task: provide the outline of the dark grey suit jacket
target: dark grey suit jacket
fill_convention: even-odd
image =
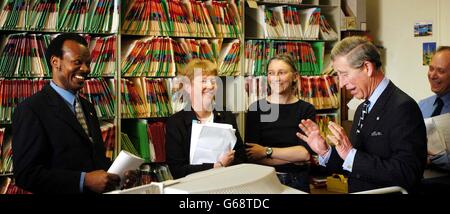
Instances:
[[[79,193],[80,177],[82,171],[87,172],[99,169],[107,170],[110,164],[105,155],[105,150],[98,120],[94,107],[86,99],[80,98],[81,103],[93,143],[89,138],[76,118],[75,114],[69,108],[63,99],[50,85],[46,85],[42,90],[19,104],[15,110],[12,124],[13,140],[12,144],[13,154],[14,175],[18,186],[34,193]]]
[[[385,90],[381,95],[365,119],[363,127],[360,134],[356,134],[357,124],[362,111],[362,103],[357,109],[350,135],[350,139],[353,146],[357,151],[354,161],[352,171],[349,175],[349,192],[361,191],[391,186],[400,186],[409,191],[415,191],[420,183],[426,162],[427,152],[427,145],[426,130],[421,112],[416,102],[410,97],[390,82]],[[326,167],[332,170],[342,170],[343,161],[333,148],[332,155]]]
[[[191,165],[189,159],[191,134],[192,128],[192,121],[197,119],[195,113],[191,108],[191,111],[182,110],[176,113],[169,118],[166,123],[166,160],[169,166],[171,172],[174,178],[180,178],[189,174],[213,168],[214,163],[205,163],[198,165]],[[231,124],[236,131],[237,142],[234,147],[235,153],[235,158],[233,164],[239,164],[247,161],[244,145],[240,136],[237,126],[235,117],[230,111],[219,111],[213,110],[214,118],[214,122],[221,123]]]

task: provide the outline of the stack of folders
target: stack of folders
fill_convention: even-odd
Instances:
[[[149,114],[146,110],[146,104],[144,101],[145,98],[142,90],[141,81],[138,79],[121,79],[121,94],[122,100],[121,98],[122,117],[125,118],[145,117]]]
[[[133,148],[136,148],[137,154],[141,157],[147,162],[165,162],[165,123],[161,122],[149,122],[143,119],[139,119],[137,120],[127,120],[123,122],[123,131],[126,133],[133,145]]]
[[[151,146],[151,150],[153,145],[153,149],[151,161],[160,163],[165,162],[166,158],[165,147],[165,123],[163,122],[154,122],[152,123],[148,123],[148,130],[147,128],[149,139],[149,143]]]
[[[10,173],[13,172],[13,167],[12,162],[13,164],[12,157],[12,138],[9,134],[9,136],[6,135],[6,129],[4,128],[0,128],[0,174]]]
[[[59,12],[60,0],[37,0],[32,3],[30,9],[31,9],[28,13],[28,17],[27,24],[26,28],[31,30],[48,31],[55,31],[56,29]]]
[[[76,31],[80,32],[83,31],[85,22],[84,20],[89,7],[89,3],[88,0],[70,0],[65,2],[67,3],[63,6],[63,10],[59,17],[59,20],[57,30],[60,31]]]
[[[262,2],[273,2],[282,3],[297,4],[301,4],[303,0],[262,0]]]
[[[111,160],[113,160],[117,155],[115,152],[115,127],[114,123],[103,121],[101,121],[100,129],[101,131],[102,139],[105,145],[106,153],[106,157],[110,159]]]
[[[241,24],[240,15],[237,6],[234,1],[218,1],[212,0],[214,1],[207,1],[206,3],[210,12],[210,13],[216,34],[219,37],[234,37],[234,38],[238,37],[241,31]]]
[[[45,52],[50,41],[51,40],[50,35],[20,33],[18,34],[11,34],[4,41],[2,45],[3,49],[0,58],[0,76],[7,77],[42,77],[49,76],[50,73],[45,56]]]
[[[113,23],[114,5],[114,0],[98,0],[92,1],[84,0],[69,0],[65,1],[65,5],[62,5],[62,11],[58,19],[58,24],[57,31],[82,32],[92,32],[99,33],[110,32],[112,28]]]
[[[338,83],[337,76],[324,75],[320,76],[316,76],[310,77],[302,76],[298,84],[299,94],[301,99],[314,105],[318,109],[330,109],[339,108],[338,87]]]
[[[237,4],[233,1],[220,1],[212,0],[207,2],[190,0],[189,1],[177,0],[155,0],[145,1],[133,0],[126,9],[122,27],[122,32],[130,34],[155,35],[172,36],[219,37],[237,37],[241,31],[241,22]]]
[[[161,79],[133,78],[129,79],[122,79],[121,89],[122,97],[122,117],[126,118],[147,117],[166,117],[172,114],[172,108],[170,104],[168,94],[166,89],[165,82]]]
[[[15,107],[16,109],[17,104],[41,90],[43,86],[49,83],[49,80],[35,79],[0,79],[0,122],[11,122],[12,117]]]
[[[117,36],[108,36],[106,37],[96,37],[92,38],[88,37],[90,52],[91,50],[91,71],[90,76],[114,76],[116,68],[116,42]]]
[[[218,61],[219,73],[220,76],[233,76],[240,75],[240,52],[241,54],[240,44],[241,44],[239,39],[235,39],[230,42],[224,43],[224,44],[221,50]]]
[[[192,25],[192,36],[201,37],[216,37],[216,32],[215,34],[213,23],[212,25],[211,17],[208,11],[204,2],[200,1],[191,0],[190,3],[191,12],[192,18],[191,27]]]
[[[134,41],[130,44],[125,46],[125,54],[124,59],[122,62],[122,76],[149,76],[160,77],[173,76],[175,75],[176,67],[173,54],[174,52],[174,45],[175,41],[171,38],[155,37],[147,37],[143,39]]]
[[[302,75],[320,75],[323,65],[323,60],[324,42],[315,42],[311,44],[310,43],[289,41],[270,41],[252,40],[248,40],[245,45],[246,49],[245,53],[246,63],[245,67],[248,75],[266,75],[267,63],[274,55],[285,53],[289,53],[294,59],[298,71]]]
[[[15,30],[20,29],[24,29],[26,24],[27,18],[27,12],[29,5],[27,0],[5,0],[3,3],[3,7],[0,16],[0,26],[2,29]]]
[[[304,25],[304,31],[303,38],[306,39],[314,40],[319,39],[320,19],[320,12],[321,12],[320,8],[311,8],[302,11],[301,20],[306,21]]]
[[[90,6],[85,19],[84,32],[104,33],[111,32],[112,27],[113,23],[114,11],[114,4],[115,0],[92,0]]]
[[[169,1],[163,0],[159,1],[153,0],[146,1],[134,0],[127,4],[127,6],[122,26],[122,32],[132,34],[158,35],[171,36],[171,35],[178,36],[188,36],[190,32],[187,17],[187,11],[184,9],[181,1]]]
[[[121,138],[120,140],[121,144],[121,148],[126,151],[134,155],[138,156],[140,155],[139,153],[134,146],[129,137],[126,133],[121,132]]]
[[[32,1],[26,0],[6,0],[3,4],[2,10],[0,16],[0,28],[4,29],[23,30],[56,31],[83,32],[104,33],[111,32],[113,21],[113,17],[117,10],[117,6],[114,6],[115,0],[68,0],[64,1],[56,0],[36,0]]]
[[[24,190],[16,185],[13,178],[9,177],[5,177],[5,178],[0,184],[0,195],[3,194],[22,194],[20,195],[27,194],[32,194],[29,192]]]
[[[114,113],[115,104],[114,101],[114,97],[111,92],[107,83],[104,79],[100,78],[98,79],[90,79],[86,80],[84,86],[81,91],[81,94],[86,98],[93,104],[97,114],[98,118],[113,118],[115,114]]]
[[[145,84],[144,92],[146,99],[146,103],[148,103],[148,107],[149,117],[167,117],[172,114],[172,108],[170,104],[169,98],[166,87],[164,79],[154,79],[144,78]]]
[[[11,34],[3,41],[0,59],[0,76],[9,77],[46,77],[50,76],[50,73],[45,56],[46,49],[51,40],[52,35],[46,34],[36,34],[20,33],[18,34]],[[116,36],[98,37],[85,36],[85,37],[89,44],[89,48],[91,52],[92,59],[91,68],[91,76],[113,76],[115,71],[116,49]]]
[[[182,51],[188,55],[188,59],[206,59],[215,62],[217,58],[218,54],[218,50],[220,50],[222,43],[222,39],[210,39],[212,40],[204,39],[193,39],[181,38],[176,40],[179,44],[182,49]]]
[[[325,16],[321,15],[320,18],[320,37],[324,39],[325,40],[336,40],[338,39],[338,35],[334,29],[331,26],[326,19]]]
[[[332,40],[337,39],[337,34],[332,34],[336,32],[326,20],[324,16],[321,16],[321,8],[312,8],[302,9],[295,6],[287,5],[274,7],[265,5],[259,5],[255,8],[249,8],[247,16],[249,17],[246,31],[250,35],[260,38],[275,39],[292,39],[317,40],[320,38],[327,40]],[[319,34],[320,30],[323,33]]]
[[[219,75],[238,75],[240,72],[240,40],[235,39],[222,43],[224,39],[192,39],[180,38],[175,40],[171,38],[159,37],[147,37],[142,39],[131,41],[123,46],[124,47],[125,59],[122,63],[122,75],[127,77],[130,76],[143,76],[160,77],[175,76],[176,70],[183,69],[186,64],[192,59],[206,59],[217,63],[220,71]]]
[[[266,19],[266,38],[284,38],[301,39],[303,38],[303,34],[301,18],[301,11],[295,7],[291,6],[277,6],[279,7],[264,8],[264,12]]]
[[[235,129],[229,124],[207,122],[202,124],[194,120],[192,123],[191,139],[190,148],[190,164],[216,163],[224,153],[234,150],[233,149],[237,139],[235,133]]]

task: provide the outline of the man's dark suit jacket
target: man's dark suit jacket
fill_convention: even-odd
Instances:
[[[192,121],[197,120],[194,110],[189,111],[181,110],[170,117],[166,123],[166,160],[170,170],[174,178],[180,178],[192,173],[201,171],[213,168],[214,163],[206,163],[199,165],[190,165],[190,144],[192,125]],[[214,122],[221,123],[231,124],[236,131],[237,141],[234,148],[235,152],[235,159],[233,164],[243,163],[247,160],[243,143],[237,127],[235,117],[231,112],[225,111],[217,111],[213,110],[214,118]]]
[[[350,140],[353,146],[357,151],[353,164],[352,172],[349,175],[349,192],[355,192],[391,186],[400,186],[409,191],[416,190],[421,180],[426,162],[427,152],[427,145],[426,130],[421,112],[416,102],[410,97],[390,82],[369,113],[364,120],[364,124],[360,134],[356,134],[357,124],[362,111],[362,104],[358,107],[356,111],[350,136]],[[333,148],[331,157],[327,164],[327,168],[334,170],[342,169],[343,160],[340,158],[335,149]]]
[[[12,126],[13,138],[12,146],[13,154],[14,175],[19,186],[34,193],[80,193],[80,177],[82,171],[87,172],[99,169],[107,170],[110,163],[106,157],[99,124],[94,107],[85,98],[80,98],[81,103],[93,143],[89,138],[71,110],[61,96],[48,84],[39,92],[19,104],[14,113]]]

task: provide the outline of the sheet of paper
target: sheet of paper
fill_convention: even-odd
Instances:
[[[440,135],[443,139],[445,143],[446,151],[449,152],[450,152],[450,113],[445,113],[447,114],[444,114],[433,117],[433,120]]]
[[[192,164],[213,163],[217,162],[220,156],[225,153],[233,149],[237,139],[235,135],[235,131],[230,124],[226,124],[212,123],[200,124],[194,122],[192,128],[191,138],[190,157],[190,163]]]
[[[114,161],[113,163],[108,170],[108,173],[116,174],[120,176],[122,183],[124,180],[124,174],[126,171],[139,169],[140,166],[144,161],[145,160],[124,150],[122,150]]]
[[[445,142],[443,138],[439,132],[436,126],[435,122],[433,118],[428,118],[424,120],[426,127],[427,135],[428,143],[427,141],[428,152],[432,155],[437,155],[444,154],[446,150]]]

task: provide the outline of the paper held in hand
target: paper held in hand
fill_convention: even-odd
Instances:
[[[432,155],[441,155],[449,152],[450,146],[450,113],[448,113],[425,119],[425,123],[427,131],[428,145],[428,152]]]
[[[216,123],[209,123],[201,124],[194,120],[192,126],[191,138],[190,151],[190,164],[216,163],[221,155],[233,149],[235,145],[237,139],[235,133],[236,130],[230,124]]]
[[[116,174],[120,176],[122,183],[124,180],[124,175],[126,171],[139,169],[140,165],[144,163],[144,159],[124,150],[122,150],[114,161],[112,165],[110,167],[107,172],[109,173]]]

